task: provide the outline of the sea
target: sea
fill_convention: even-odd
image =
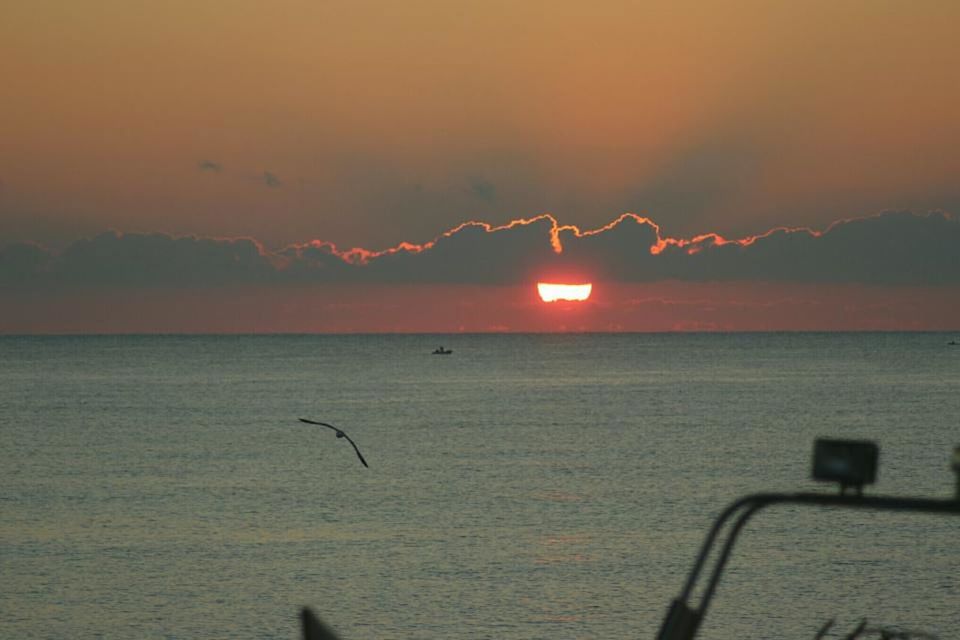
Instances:
[[[0,638],[299,638],[299,610],[307,606],[343,639],[607,639],[655,637],[672,600],[678,596],[712,521],[732,501],[752,492],[840,491],[810,478],[813,443],[818,438],[867,439],[880,445],[877,481],[864,494],[951,499],[958,488],[949,460],[960,440],[960,350],[945,333],[682,333],[674,334],[290,335],[0,336]],[[922,631],[943,638],[960,638],[960,516],[774,505],[757,514],[739,537],[700,630],[699,638],[812,638],[832,619],[826,638],[842,638],[866,618],[867,627]],[[301,423],[299,417],[332,423],[355,443],[370,467],[332,429]]]

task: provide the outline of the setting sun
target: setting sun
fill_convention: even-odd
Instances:
[[[564,301],[584,301],[588,299],[592,290],[592,283],[580,284],[564,284],[546,283],[538,282],[537,287],[540,298],[545,302]]]

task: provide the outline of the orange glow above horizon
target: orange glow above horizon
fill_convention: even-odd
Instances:
[[[545,302],[566,301],[584,301],[588,299],[592,291],[592,283],[580,284],[562,284],[538,282],[537,287],[540,298]]]

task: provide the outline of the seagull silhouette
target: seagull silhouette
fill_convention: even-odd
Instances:
[[[302,418],[298,418],[301,422],[314,425],[325,426],[335,431],[337,438],[345,438],[352,446],[361,462],[365,467],[369,467],[357,446],[349,436],[348,436],[340,429],[331,424]]]

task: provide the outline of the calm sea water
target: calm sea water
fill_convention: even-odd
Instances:
[[[948,456],[960,441],[960,348],[945,345],[956,336],[936,334],[257,336],[0,337],[0,638],[297,638],[299,606],[310,605],[347,640],[370,638],[653,638],[714,516],[735,497],[759,490],[834,490],[808,481],[812,441],[819,436],[875,439],[881,446],[879,481],[868,493],[949,497],[954,489]],[[758,515],[740,541],[701,633],[703,638],[811,638],[828,617],[847,632],[862,618],[956,638],[960,620],[960,518],[777,507]],[[330,430],[298,423],[298,416],[333,422],[353,437],[371,465],[368,470]],[[450,356],[430,355],[439,343],[455,350]]]

